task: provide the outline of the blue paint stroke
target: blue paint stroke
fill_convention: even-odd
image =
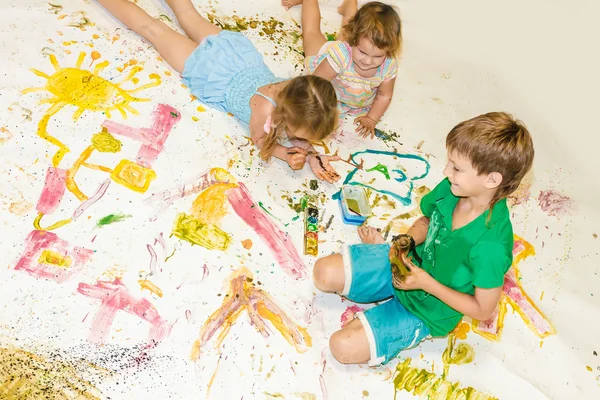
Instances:
[[[389,191],[378,189],[363,183],[357,182],[350,182],[359,169],[355,168],[347,175],[343,183],[345,185],[358,186],[391,196],[405,206],[410,205],[412,201],[411,199],[414,186],[414,181],[422,179],[427,176],[430,170],[430,164],[426,159],[420,156],[412,154],[404,154],[387,151],[372,150],[368,148],[368,150],[352,153],[350,158],[352,162],[358,164],[355,158],[363,154],[375,154],[422,161],[425,165],[425,172],[418,176],[410,178],[409,185],[409,192],[405,197]],[[409,179],[405,173],[401,170],[395,169],[392,171],[400,175],[398,178],[393,179],[400,183],[407,181]],[[332,195],[332,199],[336,200],[340,198],[341,194],[341,190]]]

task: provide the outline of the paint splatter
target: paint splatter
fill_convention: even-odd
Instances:
[[[244,249],[248,250],[251,249],[252,245],[253,245],[252,240],[248,239],[246,239],[241,242]]]
[[[444,364],[444,368],[443,377],[447,377],[450,364],[454,364],[459,365],[470,363],[474,360],[475,354],[473,348],[469,345],[465,343],[460,343],[456,346],[456,337],[451,333],[448,337],[448,344],[445,350],[442,355],[442,359]]]
[[[560,217],[565,215],[575,210],[575,203],[572,199],[553,190],[547,190],[545,191],[541,191],[538,197],[538,204],[544,212],[551,216],[555,216]]]
[[[316,400],[316,395],[312,393],[306,392],[296,392],[295,391],[294,396],[301,399],[302,400]]]
[[[165,339],[170,333],[172,325],[160,317],[155,307],[147,299],[137,299],[133,297],[127,288],[118,277],[111,282],[105,281],[99,281],[94,285],[79,283],[77,291],[87,297],[99,299],[102,303],[92,322],[91,332],[88,339],[93,342],[100,343],[104,342],[107,337],[114,318],[119,310],[135,315],[151,324],[151,327],[148,338],[149,343],[158,343]]]
[[[88,380],[82,376],[82,371],[96,368],[87,362],[85,365],[72,362],[67,362],[55,359],[49,360],[39,355],[15,348],[0,347],[0,398],[4,399],[35,400],[39,399],[68,400],[77,399],[100,400],[102,393]]]
[[[346,309],[342,314],[340,318],[341,326],[341,328],[344,328],[350,321],[354,319],[356,314],[365,310],[362,308],[355,304],[346,308]]]
[[[507,310],[507,304],[511,305],[512,309],[516,311],[531,330],[537,335],[542,338],[556,334],[556,331],[550,322],[523,289],[520,280],[520,272],[517,266],[521,261],[530,256],[535,254],[535,248],[529,243],[516,235],[514,236],[513,258],[513,264],[505,276],[502,297],[493,317],[486,321],[482,321],[472,320],[473,331],[489,340],[499,340],[501,335]]]
[[[387,166],[379,163],[374,167],[366,170],[366,172],[368,172],[377,171],[381,173],[385,176],[386,180],[389,180],[390,178],[389,172]]]
[[[232,274],[230,281],[230,288],[220,308],[213,313],[204,324],[198,339],[193,346],[191,356],[192,360],[199,360],[202,351],[214,335],[220,330],[219,334],[214,347],[218,348],[239,316],[245,309],[250,319],[252,324],[265,339],[270,336],[266,320],[292,345],[300,352],[306,351],[312,344],[312,340],[305,328],[299,326],[287,316],[271,298],[268,294],[254,285],[252,273],[246,268],[240,268]]]
[[[296,279],[300,279],[306,277],[307,272],[305,266],[300,257],[289,236],[278,228],[258,206],[251,196],[247,188],[243,183],[239,183],[239,187],[232,189],[228,191],[228,199],[236,214],[248,224],[270,248],[275,256],[278,263],[284,270],[288,274]]]
[[[102,227],[111,224],[115,223],[120,222],[128,218],[132,217],[131,215],[119,214],[110,214],[100,219],[99,219],[96,225],[98,227]]]
[[[478,391],[471,387],[461,388],[458,383],[449,382],[442,377],[438,377],[435,373],[429,372],[424,369],[414,368],[410,367],[411,359],[407,358],[404,362],[398,364],[396,368],[396,373],[394,379],[395,390],[400,391],[404,390],[417,396],[431,400],[498,400],[497,398]]]
[[[470,324],[466,322],[462,321],[456,326],[456,327],[452,333],[457,338],[461,340],[466,340],[468,334],[470,330]]]

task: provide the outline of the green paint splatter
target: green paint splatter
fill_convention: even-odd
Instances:
[[[259,201],[258,204],[261,209],[266,213],[286,226],[290,225],[287,223],[283,223],[283,221],[279,218],[274,215],[265,207],[261,201]]]
[[[98,220],[98,221],[96,225],[98,227],[102,227],[113,223],[120,222],[126,219],[131,217],[131,215],[117,214],[110,214]]]
[[[325,33],[325,35],[327,39],[327,41],[333,41],[337,40],[337,33]]]
[[[389,180],[390,178],[389,172],[387,166],[379,163],[374,167],[370,169],[367,169],[366,172],[378,171],[379,172],[383,174],[386,178],[386,180]]]

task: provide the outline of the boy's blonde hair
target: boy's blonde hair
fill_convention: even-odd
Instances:
[[[400,17],[394,7],[380,2],[369,2],[360,8],[352,19],[342,28],[343,34],[350,46],[357,46],[361,38],[365,38],[372,42],[376,47],[386,52],[389,57],[393,57],[398,56],[401,50],[402,40],[402,36],[401,31],[402,27]]]
[[[296,129],[305,129],[313,135],[307,140],[314,141],[321,141],[328,137],[335,129],[338,121],[337,100],[334,88],[330,81],[311,75],[295,77],[278,94],[275,99],[277,106],[271,115],[272,121],[271,132],[267,134],[260,152],[261,158],[267,162],[270,158],[278,143],[278,139],[282,137],[288,127]]]
[[[481,175],[496,172],[502,174],[502,180],[490,204],[490,209],[500,200],[506,197],[516,190],[524,176],[531,169],[534,157],[534,150],[532,138],[525,125],[519,120],[507,113],[501,112],[492,112],[481,115],[460,123],[451,130],[446,139],[446,146],[448,151],[455,152],[469,159],[474,169]]]

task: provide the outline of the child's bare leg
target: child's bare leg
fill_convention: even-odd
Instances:
[[[341,254],[337,253],[325,257],[319,258],[316,262],[313,269],[313,280],[316,287],[323,292],[332,293],[339,293],[343,292],[345,281],[343,260]]]
[[[152,43],[162,57],[176,70],[180,73],[182,72],[187,59],[197,46],[197,43],[187,37],[176,32],[160,21],[151,17],[137,5],[126,0],[97,0],[106,10],[130,29],[139,34],[147,40]]]
[[[327,40],[321,31],[321,18],[318,0],[305,0],[302,2],[301,21],[303,41],[303,45],[305,57],[313,56],[317,55],[320,49]]]
[[[339,362],[343,364],[362,364],[366,363],[371,359],[369,342],[364,328],[360,320],[356,318],[351,321],[342,329],[334,333],[330,338],[329,342],[330,350],[334,358]]]
[[[281,3],[284,7],[287,10],[292,7],[302,4],[303,0],[282,0]]]
[[[342,15],[342,22],[341,26],[342,28],[339,33],[337,39],[342,41],[346,40],[344,33],[343,27],[354,17],[358,10],[357,0],[343,0],[342,4],[338,8],[338,13]]]
[[[358,228],[358,233],[360,238],[363,243],[368,244],[382,244],[386,242],[383,236],[378,229],[371,227],[367,225],[363,225]]]
[[[213,24],[200,15],[190,0],[165,0],[174,13],[179,24],[190,39],[199,44],[206,36],[215,35],[221,32],[221,28]]]

